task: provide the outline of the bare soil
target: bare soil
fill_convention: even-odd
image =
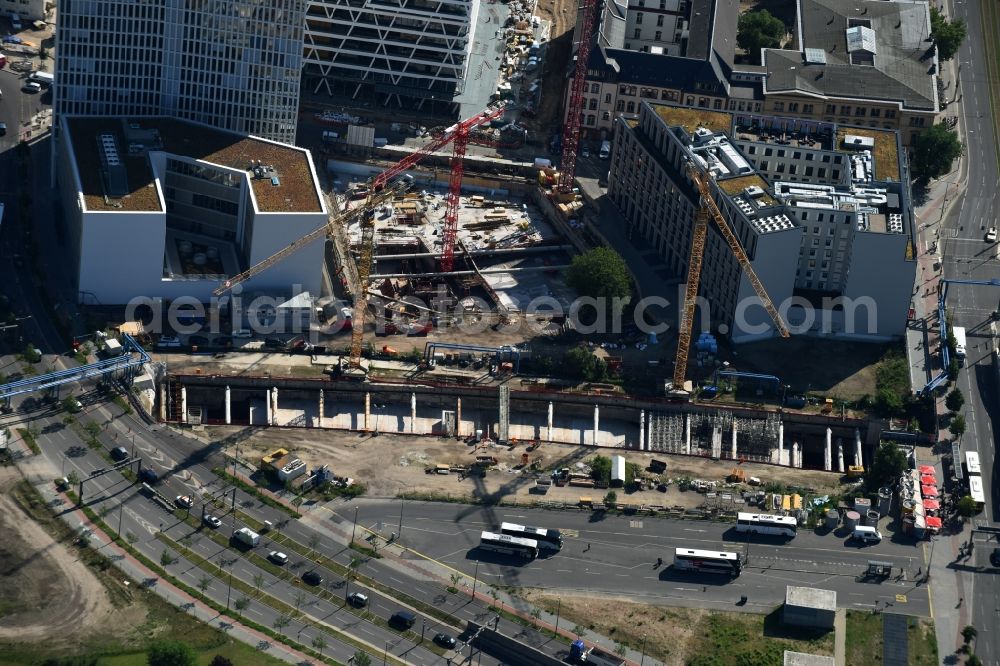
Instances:
[[[561,123],[561,113],[567,78],[567,69],[571,55],[573,32],[577,16],[577,2],[569,0],[539,0],[536,11],[539,17],[550,22],[550,33],[544,65],[541,88],[543,92],[536,117],[532,119],[525,118],[521,121],[530,128],[540,132],[545,132]]]
[[[403,493],[453,500],[530,503],[538,501],[576,503],[584,496],[599,502],[607,491],[584,487],[551,487],[546,494],[531,493],[535,478],[558,468],[583,469],[592,456],[620,454],[645,470],[654,456],[650,453],[546,443],[530,453],[525,445],[483,447],[448,438],[358,433],[326,430],[268,429],[253,433],[239,443],[241,458],[256,468],[260,456],[279,447],[287,449],[313,468],[327,463],[336,475],[353,477],[365,485],[369,496],[388,497]],[[827,473],[748,463],[740,466],[747,475],[792,486],[810,488],[820,493],[833,492],[839,484],[839,476]],[[664,475],[647,474],[658,483],[674,481],[684,477],[723,482],[733,468],[733,464],[696,457],[659,455],[669,466]],[[670,483],[666,491],[650,490],[628,493],[618,491],[618,501],[622,503],[694,508],[703,505],[706,497],[693,491],[679,492],[676,483]],[[493,455],[499,463],[482,478],[452,473],[448,475],[428,474],[426,468],[439,464],[470,466],[478,455]],[[214,427],[204,433],[214,440],[223,440],[240,432],[238,428]],[[529,457],[529,469],[520,465],[525,452]]]
[[[0,614],[5,619],[0,625],[0,642],[41,643],[54,650],[62,646],[80,645],[81,638],[103,633],[121,636],[146,619],[141,606],[131,604],[123,606],[113,603],[107,589],[66,540],[57,541],[27,514],[10,493],[19,477],[13,468],[0,468],[0,532],[6,536],[0,543]]]

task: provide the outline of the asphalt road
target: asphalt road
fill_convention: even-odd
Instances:
[[[984,280],[1000,278],[1000,266],[997,259],[998,246],[983,241],[986,228],[997,226],[1000,219],[1000,193],[997,186],[1000,179],[996,157],[996,135],[991,116],[989,79],[985,59],[984,30],[995,29],[982,24],[980,0],[954,0],[953,15],[969,24],[968,36],[955,58],[961,65],[958,91],[961,114],[966,135],[966,157],[969,170],[966,190],[957,206],[941,225],[940,235],[944,240],[943,253],[945,278]],[[966,397],[967,432],[962,439],[963,450],[979,450],[988,505],[978,521],[992,525],[1000,514],[1000,498],[994,489],[1000,487],[996,462],[997,437],[995,420],[1000,417],[1000,386],[996,385],[990,354],[993,347],[988,319],[1000,301],[1000,288],[953,286],[949,291],[948,309],[956,324],[968,330],[968,361],[958,383]],[[975,650],[985,664],[1000,664],[1000,629],[997,622],[999,616],[1000,581],[996,575],[974,573],[970,622],[980,629]],[[946,91],[946,99],[951,100],[956,91],[953,87]],[[948,651],[952,646],[942,645],[942,651]]]
[[[643,602],[725,609],[733,608],[742,595],[748,596],[747,608],[765,612],[783,601],[786,583],[835,589],[841,606],[869,609],[888,604],[909,615],[930,615],[926,588],[912,581],[923,562],[921,553],[913,544],[888,541],[864,549],[850,544],[842,533],[820,535],[804,530],[789,542],[759,537],[748,540],[726,524],[610,515],[600,519],[587,512],[558,512],[512,507],[483,507],[406,501],[403,511],[402,544],[486,583],[607,594]],[[482,530],[498,527],[504,521],[563,530],[565,545],[558,554],[523,563],[477,549]],[[749,564],[738,579],[680,572],[670,567],[674,547],[737,551],[749,556]],[[370,529],[398,530],[400,502],[360,501],[359,522]],[[869,560],[889,561],[895,569],[892,579],[879,583],[858,581]],[[901,571],[907,572],[903,581],[894,577]],[[665,560],[662,567],[656,566],[657,557]]]

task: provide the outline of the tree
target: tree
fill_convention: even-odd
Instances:
[[[228,658],[222,655],[215,655],[209,666],[235,666],[235,664]]]
[[[261,574],[255,574],[253,577],[253,582],[259,596],[261,588],[264,583],[264,576]]]
[[[456,593],[458,586],[462,580],[462,575],[458,573],[453,573],[450,575],[451,585],[448,589],[448,592],[452,593]]]
[[[960,411],[965,402],[964,396],[959,388],[956,387],[948,393],[945,402],[946,408],[953,412],[957,412]]]
[[[605,496],[603,501],[604,501],[605,506],[615,506],[617,503],[617,494],[614,490],[610,490]]]
[[[607,368],[603,360],[599,359],[587,348],[578,346],[571,349],[564,355],[564,373],[575,379],[591,381],[600,381],[606,376]]]
[[[293,596],[293,600],[295,604],[296,611],[298,611],[303,604],[304,604],[308,597],[306,593],[300,590],[296,592]]]
[[[621,657],[625,656],[629,648],[625,644],[620,642],[616,642],[614,650],[617,655]]]
[[[590,461],[591,475],[595,482],[602,483],[606,485],[610,485],[611,475],[611,461],[610,457],[598,455]]]
[[[327,642],[324,636],[321,634],[316,636],[312,639],[311,644],[313,648],[320,652],[321,656],[323,656],[323,652],[327,646]]]
[[[614,298],[627,299],[631,293],[630,275],[624,260],[614,250],[604,247],[597,247],[584,254],[574,257],[566,274],[567,283],[582,296],[610,299]]]
[[[950,129],[943,123],[937,123],[917,135],[912,147],[913,155],[912,165],[914,174],[919,177],[928,179],[937,178],[947,173],[951,170],[953,162],[963,153],[964,147],[959,139],[957,131]]]
[[[908,465],[905,453],[901,450],[895,442],[885,442],[876,451],[874,460],[868,475],[868,483],[871,488],[879,488],[893,483],[907,469]]]
[[[353,666],[372,666],[372,660],[370,656],[366,653],[359,650],[353,656],[350,661]]]
[[[966,432],[966,423],[963,415],[957,415],[953,417],[949,426],[949,432],[956,437],[960,437]]]
[[[890,353],[880,360],[876,368],[876,388],[875,401],[877,410],[887,416],[897,415],[902,409],[905,400],[910,393],[909,369],[905,357],[898,353]]]
[[[240,617],[242,617],[242,613],[247,609],[250,603],[250,599],[245,596],[238,598],[234,603],[234,607],[238,612]]]
[[[154,642],[150,645],[147,654],[147,666],[193,666],[197,663],[194,651],[188,644],[181,641],[170,639],[162,639]]]
[[[972,654],[966,661],[966,666],[982,666],[982,660],[978,655]]]
[[[956,506],[957,513],[965,518],[969,518],[977,514],[980,510],[971,496],[963,496],[958,502]]]
[[[291,622],[291,618],[284,615],[280,615],[276,617],[273,623],[273,627],[284,635],[284,628],[288,626]]]
[[[938,51],[938,57],[941,62],[952,59],[967,35],[967,27],[965,21],[961,19],[950,21],[932,4],[930,8],[931,22],[931,36]]]
[[[168,549],[164,549],[161,554],[160,561],[161,565],[167,566],[175,562],[176,558],[172,555]]]
[[[202,592],[206,592],[209,587],[210,587],[212,580],[210,577],[204,575],[199,578],[197,585]]]
[[[319,534],[315,532],[312,532],[308,540],[307,544],[311,552],[310,554],[310,558],[315,558],[315,552],[321,544],[321,538]]]
[[[757,11],[747,12],[740,16],[738,23],[737,45],[749,53],[754,62],[759,62],[761,48],[779,48],[786,32],[784,23],[779,19],[766,10]]]
[[[965,642],[965,643],[969,643],[977,637],[978,633],[977,629],[971,625],[967,625],[962,629],[961,634]]]

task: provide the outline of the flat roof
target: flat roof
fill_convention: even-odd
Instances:
[[[720,189],[728,195],[733,196],[740,194],[748,187],[757,187],[764,191],[764,194],[759,198],[762,204],[768,206],[773,205],[777,202],[767,193],[771,186],[763,177],[756,173],[732,178],[717,179],[716,182]]]
[[[872,128],[842,126],[837,129],[834,145],[837,152],[847,153],[839,147],[843,145],[847,136],[867,137],[873,139],[874,146],[871,150],[875,164],[875,179],[881,181],[900,181],[899,157],[897,147],[897,136],[895,130],[883,130]]]
[[[696,109],[679,107],[661,104],[651,104],[654,111],[670,126],[679,126],[692,135],[700,127],[704,127],[715,133],[723,133],[728,136],[732,131],[732,115],[725,112],[716,112],[703,109]]]
[[[797,586],[786,586],[786,593],[785,604],[795,606],[815,609],[819,610],[836,611],[836,592],[832,590]]]
[[[306,149],[216,129],[197,123],[163,117],[67,117],[66,122],[75,157],[86,207],[90,211],[133,211],[162,212],[162,207],[153,180],[153,172],[146,152],[160,150],[172,154],[199,160],[249,173],[251,162],[261,161],[265,165],[273,166],[279,184],[274,186],[270,177],[250,179],[260,212],[321,212],[322,208]],[[112,135],[116,141],[118,156],[124,167],[124,196],[112,198],[105,183],[107,175],[99,139],[103,135]],[[148,145],[142,151],[130,153],[126,132],[126,128],[144,133],[158,132],[160,147]]]

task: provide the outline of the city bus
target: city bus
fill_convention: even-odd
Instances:
[[[510,536],[503,534],[498,534],[482,531],[479,547],[484,550],[510,555],[514,555],[526,559],[534,559],[538,554],[538,543],[534,540]]]
[[[703,571],[710,573],[727,574],[734,577],[741,575],[742,563],[739,553],[697,550],[684,548],[675,548],[674,567],[679,569]]]
[[[528,539],[536,541],[539,548],[558,551],[562,546],[562,536],[559,530],[540,528],[504,522],[501,526],[500,532],[506,535]]]
[[[973,451],[969,451],[965,453],[966,474],[971,475],[981,475],[981,467],[978,452]]]
[[[776,535],[791,538],[796,536],[797,530],[797,522],[795,517],[746,513],[740,512],[737,516],[736,531],[742,533]]]
[[[971,475],[968,477],[969,491],[970,497],[972,498],[978,508],[981,509],[985,507],[985,495],[982,477],[978,475]]]

